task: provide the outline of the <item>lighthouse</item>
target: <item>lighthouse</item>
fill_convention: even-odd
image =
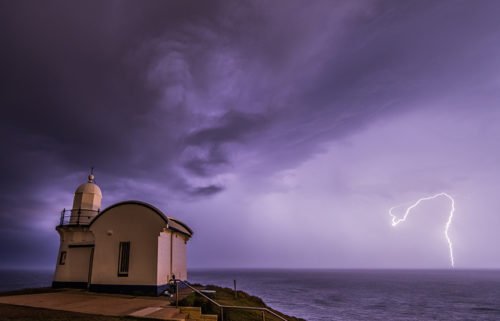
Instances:
[[[157,208],[145,202],[134,200],[119,202],[101,210],[102,194],[100,187],[96,183],[93,171],[84,183],[78,186],[74,194],[72,210],[62,210],[59,224],[56,229],[60,237],[60,245],[52,287],[86,288],[91,291],[102,292],[147,295],[160,295],[168,286],[169,281],[173,278],[187,280],[187,243],[194,233],[186,224],[177,219],[167,215]]]

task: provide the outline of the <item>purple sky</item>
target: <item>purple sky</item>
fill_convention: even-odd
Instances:
[[[500,268],[500,210],[500,2],[496,1],[166,1],[72,1],[0,1],[0,89],[1,122],[0,266],[54,266],[59,240],[55,229],[61,209],[71,207],[74,189],[85,180],[90,165],[96,166],[96,180],[103,192],[103,207],[129,198],[147,201],[189,224],[196,233],[189,245],[189,267],[439,268],[449,268],[447,243],[443,232],[450,206],[444,198],[423,203],[404,224],[392,229],[388,209],[395,205],[411,203],[422,197],[445,191],[455,197],[457,209],[450,230],[457,268]]]

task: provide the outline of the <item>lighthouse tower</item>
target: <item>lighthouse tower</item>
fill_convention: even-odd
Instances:
[[[90,283],[92,258],[94,249],[94,236],[89,229],[89,225],[96,216],[100,213],[102,196],[101,190],[95,182],[95,178],[92,169],[86,182],[78,186],[75,192],[73,202],[73,206],[71,210],[62,210],[60,223],[56,228],[60,236],[60,243],[59,254],[54,277],[54,283],[59,287],[68,287],[87,288]]]

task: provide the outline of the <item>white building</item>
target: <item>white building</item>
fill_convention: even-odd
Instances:
[[[112,205],[101,211],[102,192],[95,182],[92,173],[88,178],[88,182],[81,185],[76,189],[72,209],[61,213],[60,223],[56,228],[60,236],[60,248],[52,287],[68,287],[87,288],[92,291],[154,295],[158,295],[163,292],[172,276],[183,280],[187,279],[186,244],[192,235],[192,230],[179,220],[167,216],[152,205],[138,201],[126,201]]]

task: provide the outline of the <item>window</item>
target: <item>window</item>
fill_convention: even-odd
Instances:
[[[119,250],[118,271],[118,276],[128,276],[129,268],[130,243],[131,242],[120,242],[119,246]]]
[[[61,251],[59,259],[59,265],[64,265],[66,260],[66,256],[67,252],[65,251]]]

